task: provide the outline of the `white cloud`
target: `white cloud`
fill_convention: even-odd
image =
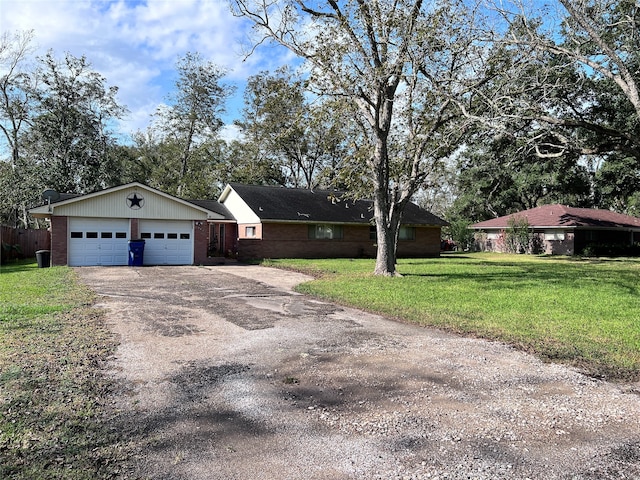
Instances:
[[[244,81],[248,76],[263,70],[272,70],[293,60],[289,53],[280,48],[263,46],[244,62],[242,43],[246,41],[251,26],[232,15],[227,0],[1,0],[0,31],[34,30],[40,56],[51,48],[57,57],[62,57],[66,51],[76,56],[85,55],[95,69],[106,78],[108,84],[119,86],[119,101],[128,107],[130,114],[121,127],[124,134],[146,128],[150,116],[165,99],[175,80],[174,66],[179,57],[190,51],[200,53],[203,58],[228,70],[227,81],[233,82],[239,87],[235,98],[229,103],[227,120],[235,119],[241,106]]]

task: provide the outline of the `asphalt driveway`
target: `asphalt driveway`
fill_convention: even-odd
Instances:
[[[501,344],[461,337],[397,322],[293,293],[291,287],[309,277],[262,267],[234,265],[213,267],[77,268],[80,278],[99,294],[99,306],[106,309],[109,326],[121,342],[109,371],[123,387],[113,396],[113,406],[126,421],[140,452],[136,475],[153,479],[493,479],[640,479],[640,396],[634,387],[600,382],[561,366],[545,363]]]

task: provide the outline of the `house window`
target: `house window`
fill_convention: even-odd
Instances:
[[[245,237],[248,238],[255,238],[256,236],[256,227],[254,226],[249,226],[245,227]]]
[[[551,230],[548,230],[544,232],[544,240],[549,241],[564,241],[565,239],[565,233]]]
[[[308,235],[309,239],[343,239],[343,231],[342,226],[338,225],[322,224],[318,224],[316,225],[309,225],[308,230]]]
[[[400,226],[398,238],[400,240],[415,240],[415,227],[412,227]]]
[[[411,227],[401,226],[398,233],[398,240],[415,240],[415,227]],[[377,232],[375,226],[370,226],[369,231],[369,239],[373,241],[377,241]]]
[[[486,238],[489,240],[496,240],[500,238],[500,233],[488,233]]]

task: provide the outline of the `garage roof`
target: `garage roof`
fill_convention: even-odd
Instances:
[[[96,217],[109,217],[163,219],[192,219],[233,220],[233,217],[224,206],[214,201],[188,201],[171,195],[138,182],[130,183],[83,195],[73,194],[61,194],[59,199],[30,210],[33,217],[44,218],[56,215]]]

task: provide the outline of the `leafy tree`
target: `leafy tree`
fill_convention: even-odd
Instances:
[[[29,115],[33,105],[33,78],[29,71],[24,69],[24,65],[28,60],[29,56],[33,49],[30,45],[33,38],[33,31],[19,32],[12,35],[6,32],[0,36],[0,93],[0,129],[6,141],[10,151],[10,159],[12,166],[18,164],[20,153],[20,134],[29,123]]]
[[[50,51],[40,62],[37,72],[39,84],[34,93],[37,103],[31,122],[32,126],[25,136],[24,142],[26,153],[38,167],[46,186],[60,191],[81,193],[93,191],[112,185],[117,178],[116,164],[110,150],[116,141],[109,130],[109,125],[124,114],[125,108],[118,104],[116,99],[117,87],[106,87],[104,77],[92,70],[90,64],[85,57],[76,57],[66,53],[64,60],[58,62]]]
[[[458,195],[447,215],[448,218],[462,217],[475,222],[510,214],[522,210],[536,207],[541,204],[560,203],[581,207],[591,207],[593,202],[591,174],[586,167],[578,162],[576,154],[566,153],[560,156],[545,156],[540,158],[530,140],[532,136],[530,131],[520,125],[521,133],[514,126],[509,134],[497,134],[493,137],[485,133],[468,145],[466,150],[459,155],[459,174],[455,182]]]
[[[349,166],[357,167],[353,175],[342,175],[343,181],[354,177],[356,185],[367,184],[366,194],[373,196],[378,249],[374,274],[395,275],[396,249],[399,228],[404,208],[438,164],[459,146],[464,128],[458,123],[460,116],[451,99],[456,98],[465,105],[464,95],[484,72],[482,59],[485,49],[473,34],[474,12],[467,9],[462,1],[446,0],[434,2],[377,0],[373,1],[355,0],[314,2],[301,0],[263,1],[235,0],[231,3],[236,14],[251,20],[261,36],[256,43],[271,39],[305,60],[311,73],[311,85],[317,93],[342,99],[344,117],[351,117],[360,130],[359,145]]]
[[[2,135],[2,143],[6,145],[5,158],[0,159],[0,223],[17,226],[28,227],[30,222],[26,212],[33,201],[34,191],[39,189],[39,178],[33,176],[34,170],[22,153],[22,135],[30,126],[30,115],[33,108],[33,91],[34,77],[28,66],[29,56],[32,51],[31,43],[33,38],[33,32],[18,32],[12,35],[6,32],[0,36],[0,131]]]
[[[640,20],[640,5],[634,0],[558,0],[556,12],[528,10],[524,4],[511,4],[511,11],[503,6],[498,10],[509,25],[509,34],[505,37],[504,50],[511,54],[513,74],[504,91],[493,104],[496,109],[542,122],[549,131],[547,155],[559,155],[570,150],[589,155],[603,155],[619,152],[640,160]],[[555,25],[550,19],[557,15],[562,21]],[[527,99],[513,93],[530,92]]]
[[[283,68],[272,74],[264,72],[249,78],[245,94],[245,106],[242,119],[236,123],[241,128],[243,143],[253,144],[251,148],[247,148],[247,152],[259,151],[262,157],[272,163],[274,167],[282,171],[285,184],[295,187],[312,188],[330,183],[332,174],[343,156],[342,126],[333,113],[334,104],[322,103],[316,98],[310,102],[307,98],[304,80],[291,74],[288,68]],[[250,158],[254,158],[254,154],[250,152]]]
[[[474,233],[472,229],[470,229],[471,224],[472,223],[462,218],[458,218],[451,221],[449,226],[443,229],[447,232],[458,249],[465,251],[472,248],[474,239]]]
[[[622,155],[611,155],[607,159],[597,171],[595,175],[596,205],[600,208],[610,209],[634,216],[640,216],[640,165],[635,158]]]
[[[231,87],[220,83],[226,72],[213,63],[205,61],[199,53],[188,53],[177,62],[178,77],[175,91],[169,99],[170,105],[160,108],[156,114],[155,135],[158,139],[157,157],[167,171],[168,179],[167,184],[175,183],[175,188],[164,189],[181,196],[190,196],[196,194],[199,189],[198,185],[210,185],[213,166],[209,164],[211,159],[208,155],[212,149],[215,150],[219,131],[223,124],[220,116],[223,112],[226,99],[234,91]],[[175,159],[178,165],[173,165]]]
[[[235,182],[248,184],[261,185],[287,185],[287,180],[280,166],[272,162],[270,158],[258,143],[246,138],[243,140],[233,140],[226,146],[218,172],[220,182],[225,183]]]

